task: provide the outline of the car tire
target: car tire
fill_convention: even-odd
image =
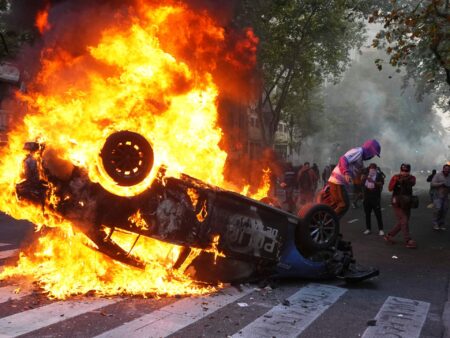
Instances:
[[[296,236],[297,246],[303,250],[310,252],[314,252],[318,250],[327,249],[335,245],[340,231],[339,223],[339,219],[333,209],[324,204],[315,204],[311,203],[304,206],[299,210],[298,215],[301,220],[297,230]]]
[[[132,186],[140,183],[148,176],[153,166],[154,157],[153,150],[149,142],[141,135],[137,133],[129,131],[120,131],[112,134],[107,138],[100,154],[103,166],[107,174],[120,186]]]

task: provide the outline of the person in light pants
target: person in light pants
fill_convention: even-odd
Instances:
[[[433,196],[434,211],[433,216],[433,230],[446,230],[445,225],[445,220],[449,207],[450,178],[450,165],[445,164],[441,172],[436,174],[433,178],[431,182],[431,186],[436,190]]]

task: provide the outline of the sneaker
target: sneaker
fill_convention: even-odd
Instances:
[[[428,209],[432,209],[434,206],[434,204],[432,203],[428,204],[427,207]]]
[[[395,244],[395,242],[392,238],[392,237],[388,235],[384,235],[383,238],[387,243],[391,244]]]
[[[364,235],[368,235],[371,234],[371,230],[367,229],[363,232]]]
[[[385,234],[383,230],[379,230],[379,234],[380,236],[384,236]]]
[[[438,225],[434,225],[432,229],[435,230],[439,231],[441,229]]]
[[[443,230],[443,231],[447,230],[447,228],[442,226],[441,227],[440,225],[439,230]]]
[[[412,248],[413,249],[417,248],[417,244],[414,240],[410,239],[406,244],[405,246],[408,248]]]

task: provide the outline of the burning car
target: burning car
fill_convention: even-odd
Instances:
[[[350,245],[339,236],[339,222],[331,209],[321,204],[305,207],[298,216],[287,213],[264,198],[265,183],[258,188],[258,197],[243,197],[246,181],[238,179],[240,174],[237,165],[246,155],[241,146],[247,142],[240,128],[245,126],[247,110],[241,106],[257,97],[249,79],[256,75],[258,38],[251,27],[239,29],[222,21],[224,14],[180,1],[136,1],[104,2],[101,7],[69,1],[48,7],[48,25],[37,25],[45,37],[29,61],[36,61],[24,92],[15,93],[24,114],[15,114],[8,131],[8,143],[0,151],[0,196],[2,211],[14,218],[27,220],[36,226],[31,241],[25,241],[17,260],[0,272],[0,281],[9,278],[29,278],[52,298],[64,299],[73,295],[97,294],[101,296],[130,295],[150,296],[193,295],[213,292],[215,282],[248,280],[275,277],[318,278],[339,277],[351,280],[360,280],[376,275],[378,270],[360,267],[354,262]],[[268,168],[263,163],[251,163],[253,167]],[[195,281],[213,282],[206,285]]]
[[[343,241],[339,232],[339,220],[331,208],[323,204],[310,204],[301,209],[298,216],[286,212],[270,204],[270,198],[257,201],[234,192],[222,189],[186,175],[175,177],[167,175],[165,166],[154,167],[154,155],[152,145],[144,136],[132,131],[119,131],[108,136],[99,155],[99,170],[109,177],[117,186],[132,187],[142,183],[149,177],[153,177],[151,183],[142,191],[132,196],[120,196],[109,191],[99,183],[91,181],[85,169],[69,164],[63,176],[59,169],[63,160],[57,157],[50,147],[36,142],[28,142],[23,148],[29,152],[24,161],[24,180],[15,186],[18,198],[49,209],[70,221],[94,243],[97,250],[120,262],[144,269],[146,263],[132,254],[133,247],[142,236],[178,245],[183,248],[173,268],[190,274],[194,279],[209,282],[233,282],[275,277],[316,278],[342,278],[348,281],[359,281],[378,275],[378,269],[364,268],[355,263],[350,243]],[[122,231],[137,235],[132,247],[126,250],[112,239],[113,233]]]

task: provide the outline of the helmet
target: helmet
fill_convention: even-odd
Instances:
[[[381,146],[378,141],[374,139],[370,139],[370,140],[365,141],[362,147],[367,155],[372,157],[376,155],[379,157],[380,157],[381,150]]]

